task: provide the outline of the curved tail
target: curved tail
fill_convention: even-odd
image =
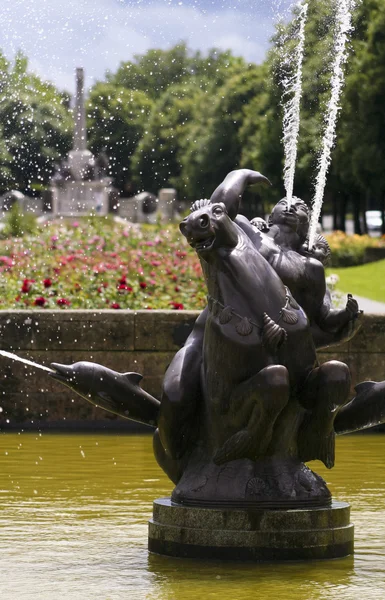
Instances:
[[[247,186],[260,183],[271,185],[271,182],[259,172],[247,169],[238,169],[230,172],[219,186],[214,191],[210,199],[211,203],[221,202],[225,204],[228,213],[231,219],[234,220],[239,211],[242,196]]]

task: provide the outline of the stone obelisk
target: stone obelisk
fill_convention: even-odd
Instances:
[[[74,136],[73,147],[68,156],[70,168],[72,173],[76,180],[83,180],[86,170],[93,161],[93,155],[87,148],[87,138],[85,114],[84,89],[84,72],[83,68],[76,68],[76,92],[74,112]]]
[[[84,68],[76,68],[76,91],[74,112],[74,131],[73,148],[69,153],[67,159],[62,161],[55,173],[51,181],[53,216],[77,217],[93,214],[103,216],[108,213],[109,205],[109,195],[111,191],[111,179],[103,172],[97,171],[93,154],[87,148],[87,140],[84,89]]]

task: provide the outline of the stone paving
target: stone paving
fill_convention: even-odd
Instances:
[[[362,310],[367,314],[373,314],[380,315],[385,314],[385,303],[378,302],[373,300],[361,297],[354,294],[354,297],[357,301],[361,310]]]

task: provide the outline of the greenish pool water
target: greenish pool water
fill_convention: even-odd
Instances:
[[[356,555],[342,560],[262,565],[179,560],[147,554],[147,524],[154,498],[168,495],[173,487],[155,463],[150,436],[24,434],[0,434],[0,600],[142,600],[188,600],[192,599],[239,600],[253,599],[306,600],[384,600],[385,593],[385,435],[375,435],[343,437],[338,439],[336,467],[330,472],[315,462],[310,465],[325,478],[336,498],[349,501],[352,506],[352,520],[355,524]]]

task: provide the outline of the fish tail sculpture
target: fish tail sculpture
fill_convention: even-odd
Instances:
[[[379,425],[385,422],[385,381],[379,382],[368,381],[358,384],[355,388],[356,396],[338,412],[334,424],[336,434],[343,434],[362,430]]]

